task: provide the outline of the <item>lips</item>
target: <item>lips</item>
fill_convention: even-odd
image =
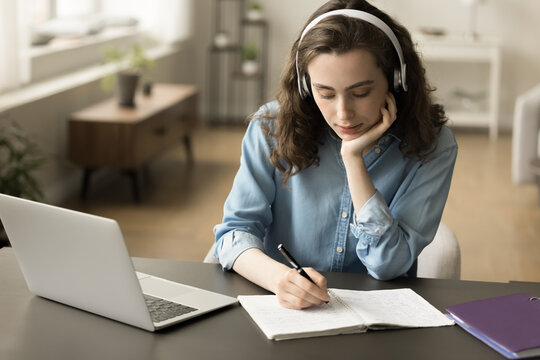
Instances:
[[[338,125],[337,127],[341,133],[349,135],[357,133],[360,128],[361,128],[363,124],[361,123],[355,126],[340,126]]]

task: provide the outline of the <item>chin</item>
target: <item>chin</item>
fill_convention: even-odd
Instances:
[[[355,139],[361,136],[363,134],[361,133],[355,133],[353,134],[338,134],[339,137],[344,141],[350,141]]]

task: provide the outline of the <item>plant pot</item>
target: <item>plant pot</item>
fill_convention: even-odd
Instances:
[[[244,60],[242,63],[242,73],[245,75],[252,75],[256,74],[259,70],[259,67],[257,62],[253,60]]]
[[[246,18],[251,21],[259,21],[263,19],[263,14],[262,10],[256,9],[249,9],[246,13]]]
[[[214,45],[218,48],[222,49],[225,48],[230,45],[230,39],[228,33],[224,32],[219,32],[221,33],[216,34],[214,38]]]
[[[138,74],[120,73],[118,75],[118,94],[119,106],[124,107],[135,107],[134,98],[140,76]]]

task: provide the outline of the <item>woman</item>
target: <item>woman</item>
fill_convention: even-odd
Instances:
[[[447,127],[443,108],[432,101],[422,65],[407,30],[384,13],[363,0],[331,0],[316,11],[293,46],[283,74],[277,101],[265,105],[254,115],[243,140],[241,164],[230,194],[225,203],[223,223],[215,226],[216,254],[225,270],[231,269],[257,284],[275,293],[282,306],[299,309],[317,305],[329,300],[325,279],[318,271],[366,272],[380,280],[415,274],[417,256],[434,238],[446,202],[457,152],[454,136]],[[305,268],[313,283],[285,265],[277,247],[281,242]]]

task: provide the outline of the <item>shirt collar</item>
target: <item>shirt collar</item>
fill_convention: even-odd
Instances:
[[[397,130],[393,126],[389,129],[387,130],[381,139],[384,139],[386,135],[387,136],[393,137],[395,139],[400,142],[402,141],[401,137],[398,134]]]

